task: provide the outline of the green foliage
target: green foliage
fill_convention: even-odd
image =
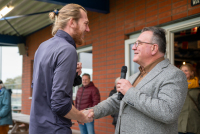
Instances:
[[[21,89],[21,78],[22,80],[21,76],[18,76],[12,79],[12,78],[5,79],[7,80],[4,82],[4,86],[5,85],[7,89]]]

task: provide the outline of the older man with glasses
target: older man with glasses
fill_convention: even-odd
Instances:
[[[117,84],[117,91],[122,93],[124,96],[122,100],[117,100],[118,93],[113,95],[106,100],[93,107],[93,113],[89,114],[90,117],[95,116],[93,117],[97,119],[109,115],[113,114],[119,111],[119,116],[115,132],[115,134],[177,134],[178,132],[177,127],[178,129],[178,117],[184,103],[186,97],[187,91],[187,80],[183,72],[171,64],[169,60],[164,58],[166,51],[166,45],[165,30],[161,28],[155,27],[147,27],[142,30],[142,32],[133,46],[134,54],[133,61],[140,65],[139,72],[130,76],[128,80],[124,79],[120,79]]]

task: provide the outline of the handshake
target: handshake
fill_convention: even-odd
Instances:
[[[82,115],[81,116],[81,117],[78,121],[78,123],[83,125],[84,123],[88,123],[93,121],[94,119],[94,110],[93,109],[89,109],[87,110],[82,110],[80,111]]]

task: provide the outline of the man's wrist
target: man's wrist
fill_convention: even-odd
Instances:
[[[78,117],[77,121],[82,122],[84,121],[84,115],[85,117],[84,113],[83,113],[80,111],[79,110]]]

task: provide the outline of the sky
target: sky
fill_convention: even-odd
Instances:
[[[22,74],[22,55],[19,55],[18,51],[18,47],[17,46],[15,47],[2,47],[2,78],[3,82],[5,82],[7,78],[14,78],[18,76],[21,76]]]
[[[17,46],[15,47],[2,47],[2,79],[4,83],[8,78],[14,78],[22,75],[22,55],[19,55],[18,47]],[[81,57],[83,57],[79,60],[81,60],[83,68],[82,69],[82,74],[85,73],[90,73],[88,74],[92,75],[92,54],[90,53],[82,53]]]

